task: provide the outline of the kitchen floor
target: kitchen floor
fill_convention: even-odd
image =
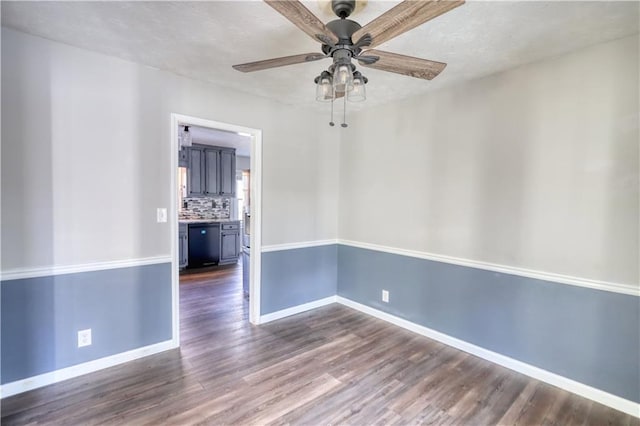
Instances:
[[[242,257],[240,257],[237,263],[228,265],[203,267],[202,268],[186,269],[180,271],[179,278],[181,285],[197,280],[201,280],[205,281],[210,280],[213,282],[220,283],[223,281],[234,281],[229,283],[229,285],[232,289],[235,283],[240,291],[242,288]]]

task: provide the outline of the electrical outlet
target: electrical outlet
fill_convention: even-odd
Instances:
[[[386,303],[389,303],[389,291],[385,290],[382,290],[382,301]]]
[[[167,209],[165,208],[157,208],[157,223],[166,223],[167,221]]]
[[[91,329],[85,329],[87,330],[82,330],[78,331],[78,347],[82,347],[91,345],[92,344],[92,340]]]

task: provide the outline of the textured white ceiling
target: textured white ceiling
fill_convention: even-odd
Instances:
[[[301,107],[326,109],[328,105],[315,102],[313,78],[331,63],[327,60],[244,74],[230,68],[235,64],[295,54],[319,51],[319,45],[262,1],[148,2],[15,2],[2,0],[2,24],[21,31],[133,61],[193,78],[211,82]],[[427,81],[365,68],[364,72],[369,78],[367,102],[352,105],[352,109],[364,108],[423,93],[460,81],[484,76],[548,57],[552,57],[593,44],[639,33],[639,3],[610,1],[597,2],[555,1],[494,2],[470,1],[464,5],[382,45],[378,49],[445,62],[449,65],[436,80]],[[364,25],[399,1],[371,1],[351,18]],[[303,2],[325,22],[333,19],[316,0]]]

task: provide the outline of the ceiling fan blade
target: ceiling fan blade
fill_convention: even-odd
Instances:
[[[315,53],[308,53],[306,54],[302,54],[259,61],[236,65],[233,65],[233,68],[242,72],[250,72],[301,63],[315,61],[326,58],[325,54]]]
[[[435,0],[431,1],[411,0],[405,0],[383,14],[355,32],[352,36],[352,40],[357,40],[366,34],[370,34],[373,39],[370,47],[374,47],[414,28],[434,18],[459,6],[464,4],[465,0]]]
[[[369,61],[360,62],[361,65],[370,68],[396,73],[418,78],[430,80],[436,77],[446,66],[446,64],[439,62],[377,50],[366,50],[366,57],[374,56],[380,58],[371,64]]]
[[[337,36],[330,30],[310,11],[298,0],[263,0],[269,5],[316,41],[319,41],[316,35],[324,35],[334,44],[338,42]]]

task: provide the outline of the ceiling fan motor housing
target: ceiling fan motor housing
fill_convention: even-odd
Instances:
[[[345,65],[349,65],[354,72],[355,66],[351,62],[351,58],[353,57],[353,53],[348,49],[338,49],[332,54],[334,66]]]
[[[335,45],[323,44],[322,49],[324,54],[333,58],[334,63],[333,68],[343,64],[349,65],[354,72],[356,67],[351,63],[351,58],[355,58],[360,54],[362,50],[359,43],[354,43],[352,39],[352,35],[361,28],[360,24],[354,21],[347,19],[339,19],[327,23],[326,27],[336,35],[339,40]],[[362,38],[369,37],[368,34]]]
[[[356,4],[356,0],[332,0],[332,9],[335,14],[342,19],[347,18],[352,13],[355,8]]]
[[[327,23],[325,26],[337,36],[339,40],[337,44],[353,44],[351,37],[355,32],[361,28],[361,25],[354,21],[347,19],[338,19]]]

